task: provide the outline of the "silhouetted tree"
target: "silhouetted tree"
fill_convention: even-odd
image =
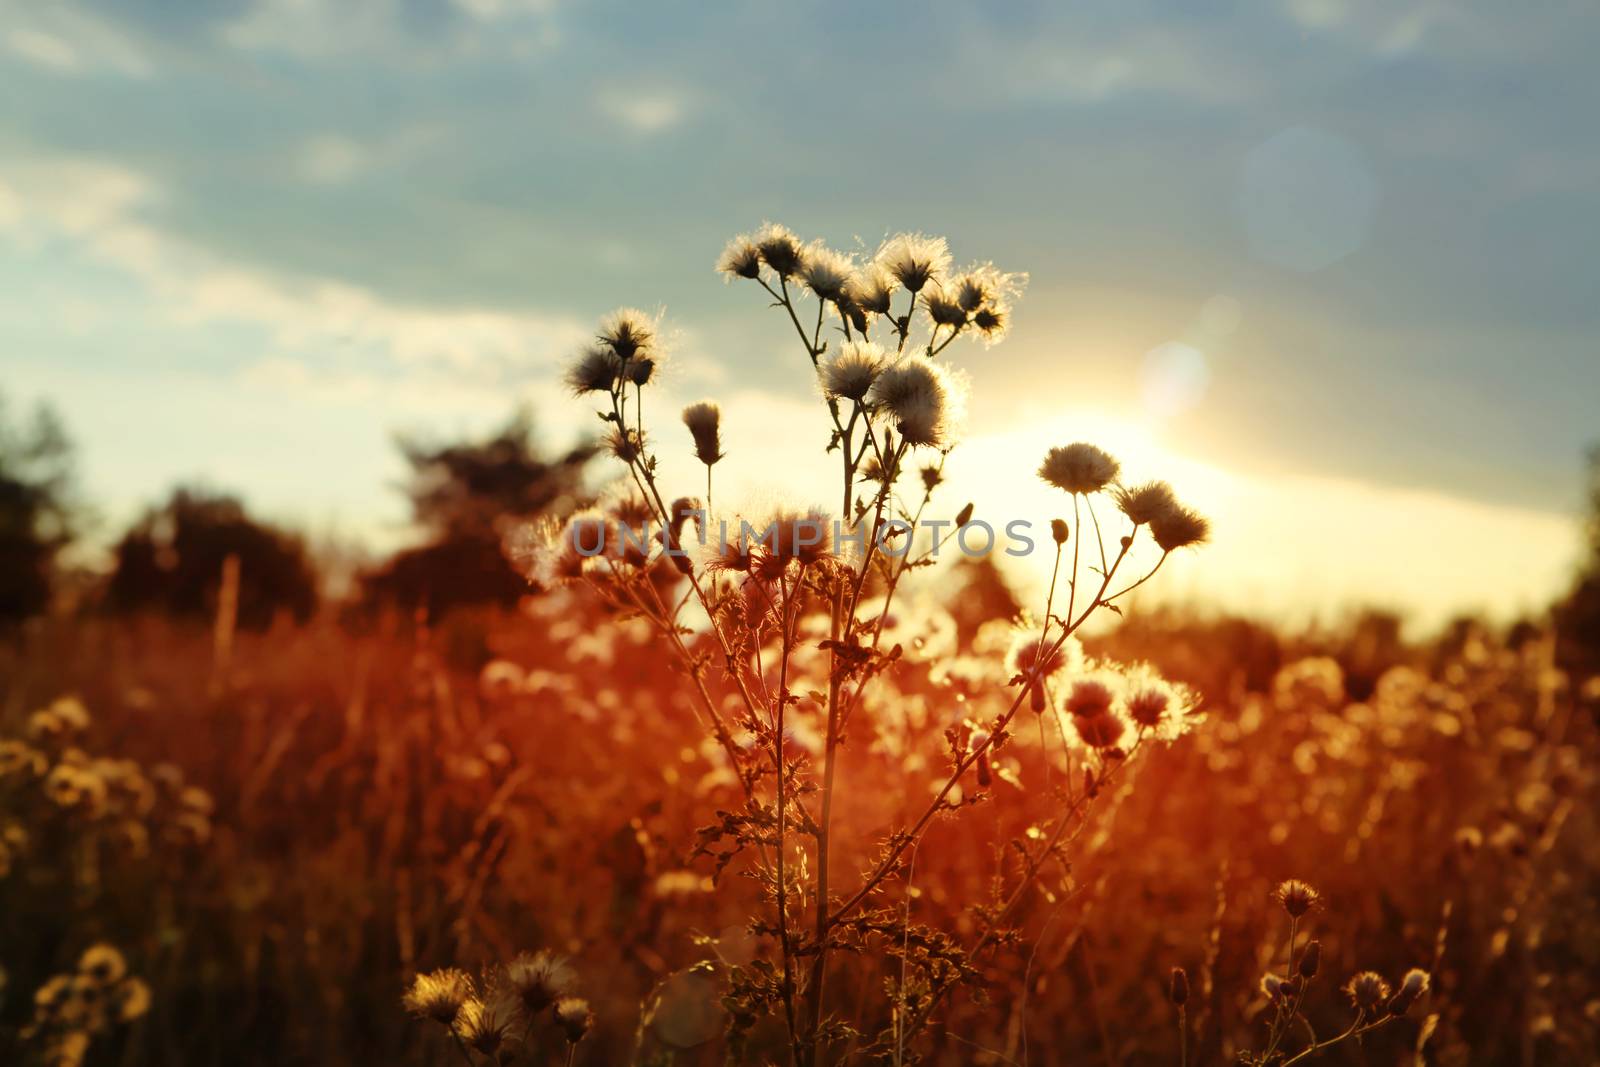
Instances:
[[[1556,615],[1559,637],[1559,656],[1565,666],[1588,672],[1600,672],[1600,445],[1590,450],[1588,473],[1588,515],[1585,527],[1585,554],[1572,590],[1564,602],[1557,607]]]
[[[398,553],[384,567],[364,577],[368,598],[426,610],[434,616],[456,606],[487,603],[510,605],[528,591],[527,581],[507,563],[500,542],[507,524],[571,507],[579,500],[583,468],[596,450],[585,444],[550,460],[537,449],[531,413],[520,409],[500,428],[483,439],[441,444],[402,437],[397,443],[412,471],[406,490],[411,499],[415,522],[430,535],[427,544]]]
[[[302,621],[312,613],[317,601],[315,575],[301,538],[251,518],[237,498],[193,489],[178,489],[165,505],[151,510],[126,533],[115,549],[116,567],[107,590],[108,607],[119,611],[154,610],[178,616],[206,616],[213,612],[225,560],[231,555],[239,559],[238,622],[243,627],[263,628],[283,611]]]
[[[72,511],[67,499],[72,457],[71,445],[58,418],[49,407],[41,405],[27,424],[14,429],[7,423],[3,400],[0,396],[0,626],[17,622],[42,611],[50,601],[58,552],[72,537]]]

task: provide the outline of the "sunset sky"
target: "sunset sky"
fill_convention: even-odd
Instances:
[[[729,492],[784,486],[832,500],[829,475],[797,474],[827,437],[802,354],[753,291],[721,284],[711,267],[726,238],[770,218],[853,251],[904,228],[947,233],[959,261],[988,260],[1031,277],[1006,344],[950,350],[973,378],[968,447],[952,461],[951,511],[969,497],[991,518],[1048,517],[1056,504],[1031,475],[1045,447],[1086,437],[1119,452],[1134,476],[1163,475],[1216,517],[1216,543],[1170,583],[1177,595],[1240,610],[1304,613],[1379,602],[1435,619],[1460,608],[1534,607],[1560,586],[1575,550],[1584,446],[1600,436],[1600,83],[1591,70],[1600,28],[1590,3],[1357,3],[1165,4],[568,4],[555,0],[121,0],[5,3],[0,24],[0,386],[11,406],[48,398],[80,444],[82,489],[111,531],[180,480],[238,491],[265,516],[386,546],[406,536],[394,430],[448,434],[485,429],[527,399],[553,447],[594,425],[555,385],[560,367],[602,313],[621,303],[664,309],[679,355],[657,412],[710,395],[728,410]]]

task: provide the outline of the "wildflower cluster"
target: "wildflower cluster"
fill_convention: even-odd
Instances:
[[[54,975],[34,992],[32,1018],[19,1035],[26,1046],[38,1050],[41,1059],[57,1067],[76,1067],[84,1061],[95,1039],[144,1016],[150,1007],[151,989],[141,978],[131,975],[124,955],[114,946],[99,942],[83,951],[73,972]]]
[[[593,1015],[586,1000],[571,993],[576,976],[567,961],[544,950],[519,954],[504,966],[487,970],[475,979],[463,970],[448,968],[416,975],[403,997],[403,1006],[414,1017],[435,1023],[445,1030],[470,1062],[476,1057],[486,1063],[545,1062],[541,1048],[555,1040],[570,1064],[578,1046],[593,1025]]]
[[[837,513],[782,500],[765,508],[715,509],[711,471],[725,456],[718,405],[700,401],[681,412],[693,453],[706,470],[705,499],[664,491],[644,407],[664,357],[659,322],[627,308],[607,318],[566,374],[573,394],[594,401],[625,480],[595,507],[511,536],[506,547],[534,581],[551,589],[581,585],[616,610],[650,622],[682,663],[698,713],[742,796],[700,832],[700,850],[721,871],[746,856],[762,889],[764,913],[751,921],[772,955],[731,969],[727,1001],[734,1047],[763,1016],[782,1018],[794,1062],[811,1065],[852,1030],[825,1010],[830,951],[881,943],[906,956],[905,979],[891,992],[893,1028],[865,1039],[878,1050],[910,1040],[946,994],[976,977],[970,959],[1004,940],[1045,866],[1055,861],[1102,791],[1145,743],[1175,738],[1188,724],[1196,700],[1150,668],[1085,661],[1072,634],[1155,574],[1127,575],[1129,551],[1142,535],[1166,554],[1206,539],[1206,523],[1162,485],[1123,487],[1115,460],[1086,443],[1050,450],[1040,475],[1072,496],[1074,520],[1052,522],[1057,572],[1038,625],[999,619],[1012,638],[968,678],[972,689],[944,730],[946,766],[937,770],[937,752],[906,753],[935,775],[903,828],[886,827],[878,841],[834,841],[833,812],[843,773],[842,750],[852,724],[876,733],[875,745],[898,745],[877,722],[893,704],[892,679],[903,663],[929,652],[896,639],[904,618],[894,602],[908,571],[930,565],[942,541],[914,546],[918,524],[942,483],[945,458],[958,443],[967,381],[945,356],[959,338],[1003,341],[1026,277],[983,263],[957,270],[945,239],[910,233],[890,237],[869,258],[840,252],[772,223],[730,242],[717,265],[728,280],[751,283],[780,310],[814,370],[829,424],[826,446],[840,475]],[[984,911],[982,929],[966,944],[942,931],[913,925],[884,902],[884,893],[905,876],[908,855],[936,818],[984,801],[997,778],[1017,784],[1032,776],[1043,825],[1018,838],[1005,893]],[[1011,758],[1012,721],[1025,701],[1039,717],[1039,746]],[[1128,525],[1108,543],[1094,506],[1111,494]],[[863,872],[853,888],[840,888],[833,855],[847,851]],[[1093,564],[1080,556],[1082,510],[1093,516]],[[756,536],[706,537],[729,526]],[[954,517],[958,529],[973,518],[970,504]],[[921,470],[915,482],[901,476],[915,458]],[[1071,568],[1062,577],[1063,549],[1071,541]],[[1065,612],[1059,611],[1055,581],[1064,583]]]

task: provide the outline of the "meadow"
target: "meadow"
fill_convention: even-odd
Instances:
[[[959,443],[960,345],[1002,342],[1025,279],[983,264],[958,272],[942,239],[900,234],[864,263],[771,226],[731,243],[718,269],[749,292],[818,373],[822,462],[841,476],[834,509],[780,502],[759,513],[715,506],[720,414],[710,401],[647,423],[644,398],[668,354],[651,316],[620,310],[574,360],[567,384],[603,419],[614,485],[591,506],[496,527],[508,556],[528,572],[527,596],[511,609],[323,611],[253,629],[237,626],[238,563],[218,574],[212,619],[60,610],[7,637],[0,666],[0,1059],[57,1064],[506,1063],[661,1064],[1592,1064],[1600,1046],[1600,853],[1595,824],[1600,687],[1547,619],[1502,628],[1468,620],[1416,642],[1380,615],[1298,634],[1213,613],[1142,610],[1138,593],[1172,552],[1204,552],[1208,524],[1165,484],[1122,485],[1115,459],[1088,442],[1065,442],[1038,460],[1040,478],[1060,491],[1060,517],[1044,516],[1058,580],[1037,603],[1015,601],[984,562],[928,567],[917,524],[943,508],[942,458]],[[661,487],[656,450],[694,447],[705,484]],[[762,531],[753,541],[705,538],[719,514]]]

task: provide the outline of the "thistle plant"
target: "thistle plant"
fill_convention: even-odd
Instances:
[[[987,954],[1016,940],[1015,927],[1043,871],[1064,859],[1097,802],[1148,744],[1173,740],[1191,722],[1195,697],[1146,668],[1088,661],[1074,635],[1151,578],[1171,553],[1206,540],[1207,524],[1162,483],[1125,487],[1117,460],[1090,443],[1067,443],[1044,456],[1038,474],[1070,501],[1071,515],[1049,522],[1056,565],[1038,618],[996,621],[1010,636],[965,696],[942,712],[941,730],[901,738],[924,767],[913,814],[860,839],[839,841],[835,816],[843,791],[869,785],[845,780],[842,753],[851,737],[881,735],[894,713],[894,677],[907,659],[903,645],[884,641],[909,572],[931,566],[939,548],[973,521],[971,504],[941,524],[925,522],[959,438],[968,387],[954,360],[957,342],[1003,342],[1027,277],[983,263],[956,270],[944,238],[897,234],[868,258],[845,254],[771,224],[730,242],[716,266],[728,281],[750,288],[777,313],[815,373],[826,414],[818,442],[839,477],[835,513],[786,500],[764,510],[711,509],[711,472],[723,456],[719,408],[707,400],[681,412],[706,478],[705,501],[664,487],[645,401],[669,355],[657,320],[630,308],[609,315],[566,374],[573,395],[593,404],[624,478],[600,506],[516,535],[508,550],[545,587],[580,585],[615,609],[650,621],[680,663],[698,714],[721,754],[740,795],[700,831],[699,851],[722,873],[737,862],[760,888],[760,912],[749,922],[770,952],[726,975],[731,1049],[737,1052],[763,1018],[781,1019],[788,1061],[799,1067],[830,1061],[841,1044],[896,1063],[955,987],[978,984]],[[1032,827],[1007,846],[1011,860],[968,936],[913,921],[888,895],[911,881],[917,851],[935,822],[987,801],[996,775],[1026,785]],[[841,950],[854,954],[874,945],[901,962],[879,1032],[862,1032],[869,1019],[830,1012],[830,978]],[[1024,708],[1037,719],[1038,747],[1021,753],[1015,730]]]
[[[1363,971],[1353,975],[1341,989],[1354,1011],[1350,1022],[1343,1032],[1320,1038],[1305,1010],[1309,994],[1321,973],[1322,955],[1321,942],[1311,938],[1302,945],[1296,939],[1303,923],[1325,905],[1321,894],[1308,883],[1293,879],[1279,883],[1272,895],[1289,920],[1287,955],[1282,973],[1271,970],[1261,977],[1259,988],[1270,1014],[1266,1038],[1260,1050],[1241,1054],[1241,1063],[1257,1067],[1282,1067],[1303,1062],[1343,1042],[1359,1039],[1403,1017],[1430,986],[1430,973],[1417,967],[1407,971],[1395,989],[1377,972]],[[1175,979],[1170,999],[1179,1013],[1179,1037],[1186,1057],[1187,1035],[1184,1006],[1188,994],[1185,980],[1181,997]]]

